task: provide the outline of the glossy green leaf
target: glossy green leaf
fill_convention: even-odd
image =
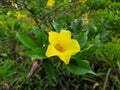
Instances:
[[[56,83],[57,81],[57,75],[54,67],[52,63],[48,60],[44,60],[43,63],[45,69],[49,77],[55,81]]]
[[[43,47],[44,44],[48,43],[48,37],[46,33],[42,30],[41,30],[37,27],[33,27],[34,33],[37,39],[38,40],[36,40],[38,45],[40,46],[38,47]]]
[[[99,48],[96,46],[94,46],[87,51],[83,52],[83,56],[89,57],[95,53],[95,51]]]
[[[45,54],[46,50],[45,48],[37,48],[35,49],[34,49],[28,52],[27,55],[32,58],[37,59],[42,59],[46,58]]]
[[[82,25],[82,20],[79,20],[78,24],[77,25],[77,29],[78,31],[82,30],[83,26]]]
[[[38,47],[32,39],[26,35],[20,32],[17,32],[17,36],[20,41],[21,41],[23,45],[31,49],[38,48]]]
[[[86,44],[84,48],[85,49],[83,49],[79,52],[71,57],[75,59],[80,59],[80,60],[84,58],[85,57],[89,57],[87,56],[91,55],[91,53],[93,52],[89,51],[92,47],[93,49],[93,45],[89,44]]]
[[[100,35],[97,35],[92,41],[92,42],[94,45],[95,46],[100,46],[100,41],[101,43],[100,39]]]
[[[75,32],[80,32],[81,31],[83,27],[82,24],[82,20],[78,20],[80,21],[77,23],[73,21],[71,23],[71,27],[74,31]]]
[[[89,25],[89,28],[88,28],[90,32],[94,33],[97,32],[97,27],[93,25]]]
[[[8,67],[8,60],[5,60],[3,65],[1,66],[0,67],[0,78],[4,78],[7,73]]]
[[[84,47],[87,42],[88,36],[88,30],[87,32],[81,33],[73,37],[77,40],[78,40],[78,41],[82,50],[83,46]]]
[[[54,21],[53,22],[52,24],[53,26],[57,32],[60,32],[61,29],[64,29],[62,26]]]
[[[71,27],[75,32],[77,29],[77,25],[73,20],[71,23]]]
[[[68,70],[69,71],[72,73],[76,74],[77,75],[83,75],[87,73],[92,73],[93,74],[94,73],[91,69],[88,61],[84,60],[76,60],[72,59],[68,65],[66,65],[66,67]]]
[[[82,53],[83,55],[84,56],[89,57],[95,53],[95,52],[98,48],[98,46],[99,48],[101,44],[100,41],[100,36],[98,35],[92,40],[91,45],[94,45],[86,51]]]

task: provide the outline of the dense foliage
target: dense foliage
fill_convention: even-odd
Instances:
[[[120,0],[1,0],[0,3],[0,90],[120,90],[120,44]],[[55,57],[56,53],[52,54],[52,57],[47,57],[46,52],[48,50],[48,46],[51,45],[51,38],[55,36],[50,37],[50,33],[51,31],[57,34],[56,38],[59,38],[57,42],[57,48],[62,54],[58,53]],[[66,36],[61,34],[63,30],[67,30]],[[72,40],[76,40],[73,45],[72,44]],[[50,54],[56,50],[50,51],[48,53]],[[67,53],[63,53],[64,49]],[[66,63],[63,63],[67,61],[65,60],[70,60]],[[61,48],[61,43],[64,45]],[[78,43],[81,47],[79,49]],[[65,56],[68,58],[64,60]],[[70,36],[71,38],[65,39]],[[73,46],[77,47],[76,51],[75,48]],[[58,49],[63,49],[62,51]],[[70,41],[67,43],[65,42]]]

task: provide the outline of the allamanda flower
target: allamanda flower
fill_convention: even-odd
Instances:
[[[88,14],[86,13],[84,14],[82,14],[83,20],[82,26],[83,25],[84,26],[88,24],[89,23]]]
[[[27,17],[27,15],[22,15],[19,11],[18,13],[17,11],[15,17],[16,15],[17,19],[22,19]]]
[[[84,26],[88,24],[89,22],[88,18],[84,18],[83,21],[82,25]]]
[[[52,7],[54,5],[55,1],[56,0],[48,0],[47,2],[47,6],[50,7]]]
[[[70,60],[70,57],[80,51],[80,47],[78,42],[76,41],[78,40],[71,39],[71,32],[66,30],[61,30],[61,32],[59,33],[52,31],[49,32],[49,43],[50,43],[47,49],[46,54],[47,57],[56,56],[57,56],[66,64],[68,64]]]
[[[12,14],[11,11],[8,11],[7,14],[9,16]]]

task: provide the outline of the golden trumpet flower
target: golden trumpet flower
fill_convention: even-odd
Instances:
[[[49,32],[49,43],[50,43],[47,49],[46,54],[47,57],[56,56],[57,56],[66,64],[68,64],[70,60],[70,57],[80,51],[80,46],[78,42],[76,41],[78,40],[71,39],[71,32],[66,30],[61,30],[61,32],[59,33],[52,31]]]
[[[56,0],[48,0],[47,2],[47,6],[50,7],[52,7],[54,5],[55,1]]]

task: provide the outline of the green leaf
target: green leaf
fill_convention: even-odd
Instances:
[[[97,32],[97,27],[93,25],[89,25],[88,30],[89,28],[89,31],[93,33]]]
[[[53,64],[48,60],[44,60],[43,63],[45,69],[49,77],[52,78],[56,83],[57,81],[57,76],[54,66],[53,68]]]
[[[6,76],[8,68],[8,60],[5,60],[4,64],[1,66],[0,67],[0,78],[4,78]]]
[[[71,23],[71,27],[74,31],[75,32],[80,32],[81,31],[83,27],[82,24],[82,20],[79,20],[78,24],[77,22],[76,24],[73,20]]]
[[[45,54],[46,50],[45,48],[37,48],[35,49],[34,49],[27,53],[28,56],[33,58],[36,59],[45,59],[46,58]]]
[[[37,27],[33,27],[34,33],[37,39],[38,40],[36,40],[38,45],[40,46],[38,47],[43,47],[44,44],[48,43],[48,37],[46,33],[42,30]]]
[[[83,26],[82,28],[82,20],[79,20],[78,24],[77,25],[77,31],[78,31],[82,30]]]
[[[94,73],[91,69],[88,61],[84,60],[76,60],[72,59],[68,65],[66,65],[66,67],[68,70],[69,71],[72,73],[76,74],[77,75],[83,75],[87,73],[92,73],[93,74]]]
[[[101,45],[100,40],[100,36],[98,34],[92,41],[91,43],[92,47],[88,49],[88,50],[83,52],[83,54],[82,52],[83,56],[89,57],[95,53],[96,51],[100,46]]]
[[[38,47],[32,39],[26,35],[20,32],[17,32],[17,36],[20,41],[21,41],[23,45],[31,49],[38,48]]]
[[[86,31],[86,32],[78,34],[79,35],[74,36],[75,39],[78,40],[78,41],[82,50],[83,46],[84,47],[87,42],[88,36],[88,31]]]
[[[91,53],[93,52],[89,51],[92,47],[93,49],[93,45],[87,43],[83,49],[79,52],[71,57],[75,59],[80,59],[80,60],[86,57],[89,57],[87,56],[92,54]]]
[[[53,22],[52,24],[56,31],[56,32],[60,32],[60,30],[65,29],[63,27],[54,21]]]
[[[89,57],[95,53],[95,51],[99,48],[96,46],[94,46],[87,51],[83,52],[83,56]]]
[[[92,40],[92,42],[94,45],[95,46],[100,46],[101,45],[100,42],[101,42],[100,39],[100,35],[98,35],[95,37],[96,38]]]
[[[71,23],[71,27],[75,32],[77,29],[77,25],[73,20]]]
[[[14,30],[20,30],[21,28],[21,22],[17,21],[14,23]]]

